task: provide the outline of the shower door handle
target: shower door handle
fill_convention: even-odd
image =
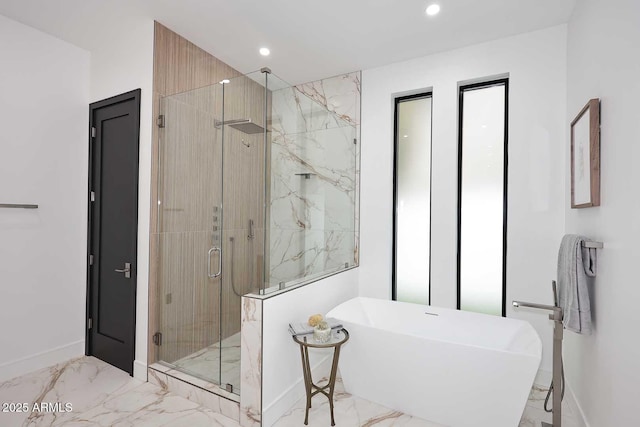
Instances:
[[[222,252],[221,248],[217,247],[212,247],[208,252],[207,274],[209,278],[216,278],[220,276],[221,275],[222,259]],[[211,265],[211,257],[214,252],[218,252],[218,268],[217,272],[212,274]]]

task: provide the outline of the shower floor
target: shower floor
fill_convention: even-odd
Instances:
[[[240,390],[240,334],[239,332],[217,343],[192,354],[180,359],[173,363],[176,368],[202,379],[216,383],[220,381],[224,389],[224,384],[233,384],[234,394],[239,394]]]

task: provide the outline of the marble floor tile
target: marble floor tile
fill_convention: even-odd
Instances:
[[[532,388],[529,396],[527,405],[544,411],[544,404],[546,396],[548,391],[548,387],[535,384]],[[570,418],[577,417],[572,407],[564,399],[562,406],[562,410],[563,416],[572,417]],[[548,407],[551,407],[552,403],[552,394],[549,401]]]
[[[400,412],[354,396],[345,392],[341,379],[337,377],[334,395],[334,415],[336,426],[385,427],[444,427],[442,425],[407,415]],[[312,406],[309,412],[309,427],[325,427],[330,424],[330,411],[328,399],[324,395],[318,394],[312,398]],[[303,425],[305,412],[306,398],[301,398],[295,406],[275,423],[273,427],[291,427]],[[323,385],[327,379],[323,379],[318,382]]]
[[[416,418],[348,394],[335,395],[334,408],[334,417],[337,426],[343,426],[410,427],[444,427],[439,424]],[[329,402],[324,396],[316,395],[312,400],[312,407],[309,412],[309,426],[325,427],[330,424]],[[296,427],[303,424],[305,411],[305,399],[302,399],[298,404],[275,423],[274,427]]]
[[[30,410],[22,413],[12,412],[8,413],[0,412],[0,427],[36,426],[187,426],[191,427],[208,426],[239,427],[237,422],[188,400],[173,394],[155,385],[134,379],[124,372],[92,357],[84,357],[77,359],[0,383],[0,402],[25,403]],[[39,408],[42,403],[50,403],[71,404],[71,411],[38,411],[32,410],[37,402]]]
[[[191,427],[208,426],[239,427],[237,421],[169,392],[166,388],[134,379],[124,372],[92,357],[82,357],[10,380],[0,384],[0,403],[25,403],[30,410],[26,412],[0,412],[0,427],[35,426],[55,426],[74,427],[97,426],[151,427],[160,426]],[[438,424],[407,415],[346,393],[339,378],[336,385],[334,410],[336,425],[347,427],[443,427]],[[551,414],[545,412],[543,406],[546,388],[535,385],[518,427],[540,427],[540,421],[551,422]],[[313,398],[309,418],[309,426],[330,426],[329,402],[323,395],[317,395]],[[297,404],[273,425],[276,427],[302,426],[306,401],[303,397]],[[71,411],[33,411],[34,404],[51,403],[72,404]],[[563,427],[583,427],[567,405],[563,405]]]
[[[139,386],[143,382],[131,378],[128,374],[97,359],[90,357],[82,357],[25,375],[0,384],[0,403],[19,403],[28,404],[30,410],[26,413],[8,412],[0,412],[0,425],[48,425],[63,414],[54,412],[42,411],[34,411],[34,403],[38,403],[38,408],[43,403],[55,403],[70,404],[73,411],[80,412],[99,404],[115,393],[124,393],[134,387]]]
[[[223,384],[227,383],[232,384],[236,392],[239,393],[240,385],[240,332],[225,339],[220,343],[216,343],[197,352],[176,361],[173,364],[176,368],[198,377],[214,382],[218,382],[220,377]]]
[[[161,389],[149,383],[145,383],[123,394],[116,395],[97,406],[89,410],[76,415],[69,414],[61,419],[61,423],[53,425],[76,426],[92,425],[97,426],[164,426],[168,425],[179,426],[215,426],[234,427],[239,426],[236,422],[186,399]]]
[[[552,414],[544,410],[544,402],[548,391],[548,387],[537,385],[535,383],[531,390],[526,407],[520,422],[519,427],[540,427],[542,420],[550,424],[552,419]],[[578,422],[579,418],[566,400],[563,400],[562,407],[562,419],[563,427],[581,427],[581,423]],[[551,406],[551,400],[548,405]]]
[[[353,396],[345,392],[339,377],[336,382],[336,389],[334,399],[334,418],[337,426],[364,427],[445,427],[440,424],[407,415],[366,400]],[[535,385],[530,394],[528,402],[518,427],[540,427],[542,421],[551,422],[551,414],[544,411],[543,406],[547,388]],[[330,412],[327,398],[322,395],[315,395],[312,400],[312,407],[309,412],[309,426],[325,426],[330,424]],[[275,423],[273,427],[292,427],[302,425],[304,419],[306,399],[302,398],[296,405]],[[563,404],[563,427],[583,427],[569,410],[568,405]]]
[[[519,427],[540,427],[543,420],[551,425],[552,418],[552,414],[546,412],[542,409],[537,408],[531,405],[527,405],[520,422]],[[576,418],[562,414],[562,427],[581,427],[581,425]]]

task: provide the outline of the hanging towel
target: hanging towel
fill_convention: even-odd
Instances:
[[[563,309],[563,325],[567,329],[580,334],[591,335],[591,315],[588,288],[588,277],[596,277],[596,248],[584,248],[582,244],[590,239],[577,235],[565,235],[561,243],[558,258],[558,294],[559,304]]]

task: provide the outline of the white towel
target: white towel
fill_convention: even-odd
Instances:
[[[289,324],[289,329],[292,335],[308,334],[313,332],[314,327],[309,325],[307,321],[303,322],[295,322]],[[333,329],[341,328],[342,324],[337,319],[333,318],[327,318],[323,320],[328,323],[332,330]]]
[[[559,304],[563,309],[563,324],[565,328],[580,334],[591,334],[591,316],[588,286],[588,277],[596,277],[596,248],[583,248],[583,243],[589,239],[576,235],[565,235],[561,243],[558,258],[558,294]]]

